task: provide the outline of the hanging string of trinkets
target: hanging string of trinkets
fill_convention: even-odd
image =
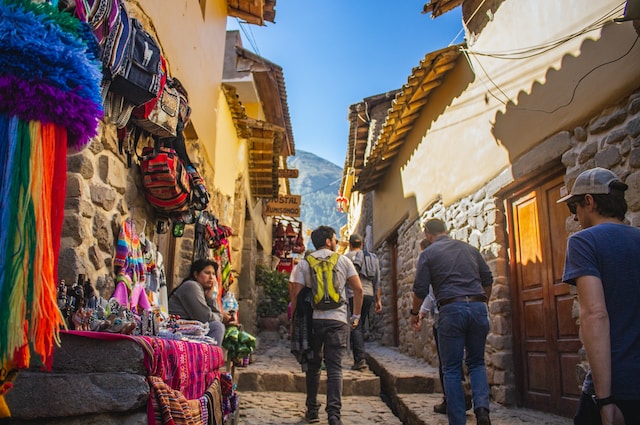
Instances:
[[[71,16],[46,3],[33,3],[27,0],[0,0],[0,219],[5,225],[0,235],[0,365],[5,371],[29,367],[32,352],[38,355],[37,360],[49,367],[54,346],[58,339],[58,331],[63,323],[56,301],[57,263],[62,228],[66,182],[66,163],[67,149],[80,150],[96,135],[99,122],[103,114],[100,84],[102,76],[98,47],[89,27]],[[0,394],[0,417],[9,416],[9,411]]]

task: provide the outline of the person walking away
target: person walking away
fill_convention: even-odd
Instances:
[[[449,237],[444,222],[438,219],[430,219],[425,224],[425,236],[430,245],[420,254],[413,289],[413,301],[410,317],[411,325],[416,326],[419,320],[419,309],[429,290],[429,285],[432,285],[439,312],[438,323],[438,344],[443,369],[445,393],[447,398],[447,413],[449,425],[466,425],[465,403],[462,385],[462,364],[466,348],[466,363],[469,371],[474,409],[477,425],[491,425],[489,414],[489,387],[485,361],[485,347],[489,326],[487,303],[490,295],[493,279],[490,269],[479,251],[465,242],[455,240]]]
[[[364,340],[364,333],[365,325],[371,306],[374,305],[374,309],[376,313],[382,312],[381,293],[379,282],[380,276],[379,262],[375,254],[362,249],[362,237],[357,234],[352,234],[349,240],[350,248],[346,255],[353,263],[359,275],[363,290],[363,301],[361,315],[361,319],[356,328],[351,331],[351,345],[353,353],[354,363],[351,369],[362,371],[367,369],[366,354]],[[353,295],[351,291],[347,289],[350,310],[353,311]]]
[[[437,329],[438,313],[437,305],[433,291],[432,285],[429,285],[429,293],[424,299],[419,311],[418,320],[413,329],[418,333],[422,328],[422,323],[427,316],[433,319],[432,331],[439,363],[438,365],[439,377],[443,391],[443,397],[441,403],[434,405],[433,409],[435,413],[447,414],[447,402],[443,375],[442,362],[438,345],[438,333]],[[464,378],[463,379],[463,386],[465,401],[465,408],[468,412],[472,407],[472,400],[470,392]],[[428,247],[429,243],[427,239],[422,239],[420,243],[421,252]],[[463,371],[463,377],[467,374]]]
[[[628,188],[613,171],[598,167],[583,172],[577,177],[570,193],[556,201],[566,203],[575,220],[579,222],[583,229],[568,237],[563,282],[576,286],[580,308],[580,332],[590,366],[594,389],[593,401],[599,409],[602,425],[640,424],[640,325],[640,237],[640,229],[625,224],[624,219],[627,209],[625,193]]]
[[[320,407],[317,399],[320,385],[321,364],[323,359],[327,370],[326,410],[329,425],[341,425],[342,389],[342,359],[346,350],[348,331],[358,325],[361,315],[363,294],[361,283],[353,263],[346,257],[335,252],[337,244],[335,229],[327,226],[321,226],[312,231],[311,238],[316,250],[300,261],[289,280],[293,283],[291,294],[292,309],[295,313],[298,293],[306,286],[311,288],[313,293],[313,333],[311,337],[311,346],[314,354],[308,361],[306,373],[306,411],[305,418],[310,424],[319,422],[318,412]],[[346,296],[346,285],[354,292],[353,313],[349,320]]]
[[[209,325],[209,336],[215,339],[217,345],[222,345],[226,324],[234,324],[234,316],[228,314],[222,309],[217,295],[219,290],[217,277],[218,264],[210,259],[198,259],[192,263],[189,274],[178,287],[174,289],[169,297],[169,314],[178,316],[182,319],[200,321]]]

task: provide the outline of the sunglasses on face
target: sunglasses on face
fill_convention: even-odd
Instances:
[[[569,208],[570,213],[575,215],[577,212],[577,207],[584,199],[585,198],[581,198],[568,202],[567,204],[568,210]]]

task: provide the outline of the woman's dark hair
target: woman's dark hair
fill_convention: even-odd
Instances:
[[[314,230],[311,234],[311,239],[313,244],[316,249],[322,248],[326,246],[326,239],[331,239],[336,232],[332,227],[326,226],[320,226]]]
[[[188,280],[195,280],[195,273],[200,273],[203,269],[209,266],[213,266],[215,273],[217,273],[218,269],[218,264],[214,260],[210,259],[198,259],[192,263],[189,274],[182,282],[183,283]]]

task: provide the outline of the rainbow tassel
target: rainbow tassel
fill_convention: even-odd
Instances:
[[[50,366],[55,343],[59,343],[59,331],[64,325],[56,300],[57,265],[64,214],[64,201],[66,182],[66,157],[68,148],[79,149],[87,145],[96,134],[103,113],[100,86],[102,76],[98,45],[87,25],[47,3],[33,3],[28,0],[0,0],[0,222],[6,225],[0,233],[0,364],[11,364],[17,369],[28,368],[33,352],[41,364]],[[2,415],[8,414],[2,405]]]

